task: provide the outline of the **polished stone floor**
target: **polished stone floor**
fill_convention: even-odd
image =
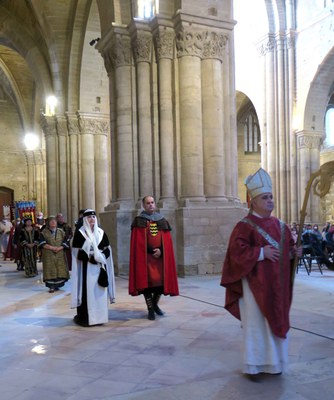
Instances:
[[[143,297],[131,298],[127,293],[127,280],[120,277],[116,278],[117,290],[117,302],[109,307],[109,323],[103,326],[84,328],[75,325],[72,320],[75,312],[69,308],[70,298],[70,282],[60,291],[50,295],[41,281],[41,276],[27,279],[11,262],[0,262],[0,400],[92,400],[96,399],[195,400],[232,400],[243,399],[254,400],[269,399],[300,400],[309,399],[332,400],[334,396],[334,272],[324,269],[323,276],[315,267],[309,277],[304,270],[300,270],[295,281],[294,301],[291,313],[290,348],[290,364],[289,373],[283,376],[267,377],[258,382],[250,382],[240,372],[241,357],[240,352],[241,331],[239,322],[228,314],[223,308],[224,290],[219,284],[220,276],[187,277],[179,280],[181,295],[174,298],[166,297],[161,299],[161,307],[167,313],[153,321],[147,320]]]

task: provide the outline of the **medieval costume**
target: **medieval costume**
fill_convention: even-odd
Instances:
[[[70,246],[66,240],[64,231],[57,228],[57,223],[54,217],[48,218],[46,226],[40,234],[40,246],[42,250],[43,276],[43,280],[48,288],[50,293],[52,293],[62,287],[69,278],[69,273],[65,258],[64,250]]]
[[[244,365],[243,372],[252,376],[262,373],[280,374],[285,368],[287,363],[288,347],[287,335],[289,328],[289,312],[292,300],[292,259],[295,253],[294,242],[289,227],[273,216],[264,217],[251,210],[248,216],[238,223],[231,234],[222,273],[221,285],[226,287],[226,299],[225,308],[234,316],[242,321],[243,335]],[[262,169],[255,174],[254,182],[247,181],[247,187],[253,199],[263,193],[271,193],[271,181],[269,175]],[[277,250],[277,262],[264,257],[264,247],[269,245]]]
[[[148,319],[155,319],[154,313],[160,315],[164,315],[158,306],[158,304],[161,294],[174,296],[179,294],[175,261],[171,233],[170,235],[171,228],[167,220],[160,214],[156,212],[152,214],[143,211],[140,215],[135,218],[131,226],[130,260],[129,279],[129,294],[133,296],[143,294],[145,298],[148,310]],[[154,249],[159,249],[161,254],[159,258],[154,257]]]
[[[39,243],[39,232],[31,225],[33,220],[29,218],[24,220],[24,224],[22,229],[20,231],[20,235],[21,257],[22,265],[24,265],[25,277],[34,277],[38,275],[37,264],[37,247]]]
[[[9,240],[10,231],[12,227],[12,223],[6,218],[3,218],[1,222],[0,220],[0,250],[3,255],[4,262],[6,259],[6,253]]]
[[[72,244],[72,295],[71,308],[77,308],[77,314],[74,318],[74,322],[82,326],[89,326],[102,324],[108,322],[108,300],[113,304],[115,297],[115,288],[114,269],[112,256],[112,252],[107,235],[102,229],[97,226],[97,221],[93,227],[93,231],[88,219],[92,216],[96,216],[95,211],[89,209],[85,211],[83,219],[83,225],[75,232]],[[107,287],[104,287],[99,284],[100,269],[103,268],[106,270],[108,278]]]

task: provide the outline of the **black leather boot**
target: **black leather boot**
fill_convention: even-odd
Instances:
[[[160,299],[161,295],[160,293],[158,294],[153,294],[153,308],[156,314],[160,316],[164,315],[164,312],[159,308],[158,303]]]
[[[152,295],[150,294],[145,293],[144,295],[148,311],[148,319],[151,320],[155,320],[155,314],[154,310],[153,305]]]

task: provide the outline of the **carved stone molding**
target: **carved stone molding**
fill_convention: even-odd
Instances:
[[[174,53],[174,44],[175,34],[173,30],[166,30],[162,28],[160,28],[157,32],[157,33],[154,37],[156,51],[157,59],[161,59],[165,58],[169,59],[173,59]]]
[[[322,135],[318,133],[309,133],[301,132],[297,134],[297,148],[300,149],[306,148],[309,149],[318,149],[320,152],[320,148],[322,141]]]
[[[150,63],[151,61],[152,38],[151,32],[137,30],[135,36],[133,40],[133,46],[134,58],[137,63],[142,62],[146,62]]]

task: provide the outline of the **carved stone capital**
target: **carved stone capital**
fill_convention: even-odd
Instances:
[[[174,55],[174,43],[175,35],[174,31],[170,29],[166,30],[166,29],[162,27],[157,30],[157,31],[154,37],[155,46],[156,50],[156,58],[158,59],[162,59],[164,58],[169,59],[173,59]]]
[[[68,131],[67,120],[65,116],[57,116],[56,118],[57,130],[58,136],[68,136]]]
[[[152,36],[150,32],[145,31],[137,30],[135,35],[133,38],[133,46],[134,58],[136,62],[137,63],[141,62],[145,62],[150,63],[151,61],[152,38]]]
[[[96,116],[90,114],[86,114],[78,113],[78,117],[80,133],[83,134],[99,135],[103,135],[107,136],[109,134],[109,130],[110,124],[109,119],[107,118]]]
[[[318,149],[320,152],[320,148],[322,141],[322,134],[317,132],[310,132],[302,131],[297,133],[297,148],[300,149],[306,148],[309,149]]]
[[[45,136],[46,137],[56,136],[57,133],[56,120],[54,116],[47,116],[43,114],[41,114],[40,125],[42,129]]]
[[[115,33],[112,40],[112,45],[107,54],[104,54],[106,66],[108,73],[114,68],[121,66],[127,66],[131,65],[132,61],[131,56],[131,41],[129,36],[119,33]]]
[[[223,61],[224,51],[228,40],[228,36],[221,33],[219,33],[212,31],[213,32],[206,31],[208,32],[205,32],[202,58],[206,59],[210,58],[217,59]]]
[[[268,37],[264,39],[260,44],[259,42],[257,49],[260,56],[264,56],[268,53],[272,52],[276,49],[277,43],[276,39],[274,36],[270,35]]]
[[[188,27],[180,30],[176,35],[177,57],[190,56],[195,56],[200,58],[202,57],[204,40],[204,34],[201,30],[193,28],[188,28]]]
[[[73,113],[66,113],[68,130],[68,134],[71,135],[78,135],[80,131],[79,126],[79,122],[77,114]]]

